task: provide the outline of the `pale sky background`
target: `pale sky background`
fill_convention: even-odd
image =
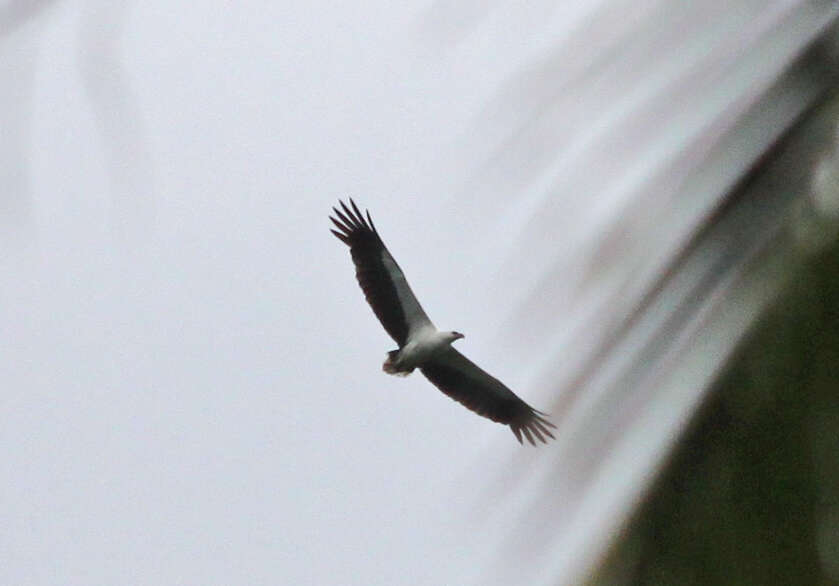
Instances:
[[[369,209],[435,321],[468,334],[461,348],[517,388],[525,386],[527,373],[489,345],[516,302],[496,287],[497,260],[481,252],[482,243],[515,236],[500,218],[478,226],[471,218],[471,202],[452,207],[473,155],[458,144],[510,60],[475,46],[445,46],[424,37],[423,7],[384,3],[344,8],[308,1],[296,3],[207,3],[187,9],[168,2],[124,3],[124,12],[100,2],[60,2],[5,40],[3,51],[32,69],[25,138],[32,221],[3,261],[3,463],[2,582],[9,584],[234,584],[433,584],[458,579],[484,516],[463,514],[484,482],[473,475],[485,460],[500,462],[523,452],[508,429],[477,417],[446,398],[419,375],[405,380],[384,376],[379,365],[392,345],[364,302],[346,248],[329,233],[327,216],[338,197],[352,196]],[[116,24],[107,18],[121,18],[117,57],[104,58],[109,39],[88,38],[87,18],[106,30]],[[126,242],[113,228],[124,213],[131,228]],[[536,405],[548,399],[524,388],[521,393]],[[109,151],[130,148],[130,158]],[[103,114],[91,97],[105,100]]]
[[[436,325],[466,333],[457,346],[539,409],[556,409],[562,368],[581,365],[643,288],[632,285],[661,270],[655,250],[671,250],[751,159],[743,146],[728,176],[685,206],[673,203],[718,143],[836,12],[830,3],[779,2],[699,3],[697,8],[664,9],[658,2],[580,2],[512,7],[446,3],[203,2],[199,5],[55,0],[29,20],[3,24],[4,143],[7,220],[0,264],[0,346],[2,468],[0,536],[1,584],[508,584],[512,574],[547,583],[596,538],[573,531],[589,525],[602,542],[614,527],[586,522],[597,501],[569,509],[596,473],[572,474],[588,452],[559,447],[521,448],[509,430],[466,411],[417,375],[401,380],[380,372],[385,352],[394,347],[363,300],[346,248],[329,233],[327,216],[338,198],[352,196],[371,216]],[[552,500],[532,501],[533,489],[551,478],[553,465],[564,471]],[[779,106],[776,132],[795,114],[795,107]],[[616,287],[628,287],[626,306],[608,301]],[[637,236],[661,224],[671,229],[641,242]],[[667,33],[692,22],[685,40]],[[600,302],[614,310],[595,319]],[[625,511],[627,497],[609,505]]]

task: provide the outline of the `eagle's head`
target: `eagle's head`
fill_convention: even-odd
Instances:
[[[465,337],[462,333],[456,331],[452,331],[447,333],[447,337],[449,340],[450,344],[455,341],[459,339],[461,339]]]

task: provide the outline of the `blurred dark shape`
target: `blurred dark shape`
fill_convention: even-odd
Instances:
[[[133,93],[123,62],[120,43],[123,37],[125,23],[131,7],[131,0],[117,0],[109,2],[89,0],[84,8],[79,31],[79,63],[82,79],[92,102],[107,158],[113,204],[115,236],[129,246],[146,236],[154,220],[154,208],[151,159],[144,136],[141,110]]]
[[[37,50],[33,39],[27,37],[22,29],[37,20],[47,8],[55,4],[55,0],[20,0],[5,2],[0,8],[0,76],[4,90],[0,99],[0,130],[3,138],[0,142],[0,213],[0,226],[4,239],[27,231],[33,220],[28,168],[29,127],[31,120],[31,107]]]
[[[12,0],[4,3],[0,8],[0,37],[5,38],[25,24],[33,20],[42,13],[44,9],[56,3],[56,0]]]
[[[0,127],[3,133],[3,139],[0,143],[0,217],[3,235],[23,230],[32,223],[31,195],[28,174],[28,160],[29,126],[31,119],[31,108],[34,73],[35,52],[30,43],[16,43],[14,48],[7,43],[3,48],[3,57],[0,61],[0,77],[5,88],[0,99]]]
[[[151,160],[143,135],[140,109],[131,91],[129,81],[125,72],[119,46],[130,4],[127,0],[108,2],[89,0],[80,19],[79,40],[79,60],[81,76],[90,97],[106,153],[113,201],[115,236],[133,241],[146,234],[154,216],[151,179]],[[29,179],[30,145],[29,135],[38,38],[42,29],[34,28],[42,21],[47,8],[57,4],[56,0],[27,0],[7,2],[0,7],[0,45],[3,57],[0,73],[5,79],[0,123],[3,133],[0,170],[0,211],[4,237],[29,232],[33,222]]]
[[[463,0],[455,3],[448,0],[436,0],[426,11],[424,17],[424,26],[430,35],[446,43],[455,43],[461,39],[481,21],[492,8],[492,2],[472,0]]]

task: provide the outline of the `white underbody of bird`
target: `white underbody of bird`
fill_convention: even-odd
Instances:
[[[409,337],[407,343],[401,348],[388,352],[387,356],[382,368],[386,373],[399,376],[407,376],[416,368],[427,362],[451,346],[451,343],[465,336],[457,332],[449,332],[439,331],[431,325],[420,330],[414,335]]]
[[[452,342],[465,337],[457,331],[440,331],[433,324],[415,297],[401,269],[383,243],[368,212],[364,216],[354,202],[350,199],[350,207],[339,201],[341,209],[333,208],[336,216],[330,218],[337,228],[331,232],[348,246],[356,269],[356,276],[369,304],[387,332],[400,347],[388,353],[382,368],[388,374],[406,376],[418,368],[428,380],[444,393],[481,416],[509,426],[520,443],[523,435],[532,445],[554,437],[550,430],[555,427],[542,412],[532,408],[497,379],[490,375],[452,347]]]

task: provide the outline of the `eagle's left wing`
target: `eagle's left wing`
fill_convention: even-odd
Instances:
[[[542,413],[529,406],[500,381],[483,370],[455,349],[450,347],[420,367],[421,372],[440,390],[476,413],[493,421],[509,425],[521,444],[523,434],[531,444],[535,445],[534,437],[543,443],[547,443],[547,437],[554,438],[549,428],[555,427]]]
[[[401,347],[405,345],[409,337],[416,332],[433,325],[413,293],[401,269],[384,244],[375,227],[368,211],[365,217],[350,198],[351,209],[344,202],[339,202],[342,209],[333,208],[336,217],[330,217],[337,229],[330,231],[349,247],[356,270],[357,279],[369,304],[387,332]]]

